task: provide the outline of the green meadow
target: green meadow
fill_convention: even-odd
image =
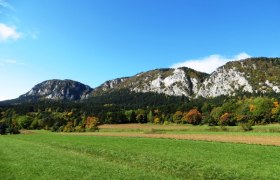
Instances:
[[[143,138],[123,137],[106,137],[66,135],[44,131],[34,131],[34,133],[28,134],[0,136],[0,179],[94,179],[279,179],[280,173],[280,147],[271,146],[225,143],[184,140]]]

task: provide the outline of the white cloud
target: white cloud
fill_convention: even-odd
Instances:
[[[16,28],[5,25],[7,24],[0,23],[0,42],[2,42],[10,39],[17,40],[21,38],[21,33],[17,32],[16,29]]]
[[[185,60],[187,61],[177,63],[171,66],[173,68],[184,67],[188,67],[202,72],[211,73],[217,69],[219,67],[230,61],[232,61],[244,59],[252,57],[246,53],[243,52],[234,56],[228,57],[217,54],[211,55],[210,56],[199,59]]]

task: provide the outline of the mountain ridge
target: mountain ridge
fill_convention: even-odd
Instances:
[[[150,92],[168,95],[171,96],[185,96],[189,98],[195,98],[202,97],[207,98],[216,97],[224,95],[229,96],[234,96],[239,93],[280,93],[280,58],[268,58],[262,57],[260,58],[250,58],[242,60],[228,62],[224,65],[218,68],[213,72],[211,74],[203,73],[187,67],[173,68],[162,68],[140,73],[130,77],[117,78],[112,80],[108,80],[96,88],[92,88],[89,86],[73,80],[61,80],[55,79],[45,81],[36,85],[28,92],[22,95],[17,99],[20,101],[28,101],[45,99],[78,101],[96,97],[97,96],[115,91],[123,90],[127,90],[138,93],[139,92],[143,93]]]

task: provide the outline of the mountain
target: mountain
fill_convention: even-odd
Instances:
[[[143,92],[141,93],[151,92],[173,96],[180,96],[185,95],[183,96],[191,97],[197,93],[199,89],[199,85],[209,76],[208,74],[196,71],[192,69],[185,67],[174,69],[168,68],[152,70],[147,72],[140,73],[136,75],[129,78],[123,78],[116,80],[111,81],[107,81],[105,84],[113,84],[113,86],[104,86],[107,88],[103,88],[104,84],[98,87],[95,93],[100,94],[102,89],[104,94],[105,93],[122,89],[128,89],[134,92]]]
[[[205,97],[206,98],[217,97],[222,95],[229,96],[233,96],[237,94],[248,93],[260,94],[271,93],[280,93],[280,58],[250,58],[245,60],[229,62],[219,68],[211,74],[202,73],[186,67],[176,68],[177,69],[167,68],[157,69],[137,74],[131,77],[118,78],[116,79],[107,81],[98,87],[94,89],[88,86],[78,82],[70,80],[51,80],[45,81],[37,85],[25,94],[19,97],[17,102],[24,101],[48,99],[55,100],[82,100],[90,98],[94,98],[108,94],[113,93],[117,94],[123,92],[145,93],[149,92],[172,96],[185,96],[191,98]]]
[[[106,85],[104,89],[104,84],[95,91],[94,92],[98,94],[106,93],[123,89],[128,89],[134,92],[152,92],[175,96],[181,96],[183,95],[192,98],[196,98],[200,96],[205,98],[216,97],[223,95],[229,96],[233,96],[237,94],[244,93],[264,94],[267,93],[280,93],[280,58],[250,58],[239,61],[235,61],[229,62],[219,68],[211,74],[202,73],[189,68],[184,67],[175,69],[170,68],[162,69],[158,69],[138,74],[129,78],[123,78],[111,81],[107,81],[106,84],[114,84],[111,86]]]
[[[239,61],[235,61],[229,62],[223,66],[219,68],[208,77],[202,84],[196,96],[209,97],[215,97],[223,95],[229,95],[233,96],[237,93],[253,93],[257,94],[274,93],[280,93],[280,58],[250,58],[243,60]]]
[[[54,79],[56,80],[48,80],[41,83],[32,88],[30,91],[23,95],[18,98],[21,100],[38,100],[43,99],[62,100],[80,100],[87,99],[93,90],[93,89],[88,86],[76,81],[68,80],[58,80]]]

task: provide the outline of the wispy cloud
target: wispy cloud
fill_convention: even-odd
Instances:
[[[9,25],[6,23],[2,21],[1,23],[0,21],[0,43],[9,40],[27,39],[31,39],[35,40],[38,39],[39,31],[38,29],[27,27],[21,25],[24,24],[16,15],[16,10],[9,2],[11,1],[7,0],[0,0],[0,17],[6,17],[2,19],[7,19],[9,23]],[[19,24],[21,24],[20,29],[21,29],[20,33],[17,29],[17,28]]]
[[[0,42],[3,42],[9,40],[9,39],[16,40],[20,39],[22,37],[21,33],[17,31],[15,27],[11,27],[3,23],[0,23]]]
[[[25,63],[17,61],[17,60],[10,59],[6,59],[1,61],[0,62],[0,66],[9,65],[17,65],[24,66],[25,64]]]
[[[39,36],[40,31],[36,29],[34,29],[28,32],[28,36],[32,38],[34,40],[38,39],[38,34]]]
[[[10,64],[17,64],[17,61],[15,60],[4,60],[5,63]]]
[[[173,68],[184,67],[188,67],[202,72],[211,73],[217,69],[219,67],[230,61],[240,60],[243,59],[250,58],[251,56],[244,52],[233,56],[231,56],[229,57],[217,54],[211,55],[203,58],[197,59],[185,60],[187,61],[177,63],[171,66]]]
[[[15,8],[9,3],[5,0],[0,0],[0,7],[1,7],[11,10],[15,11]]]

